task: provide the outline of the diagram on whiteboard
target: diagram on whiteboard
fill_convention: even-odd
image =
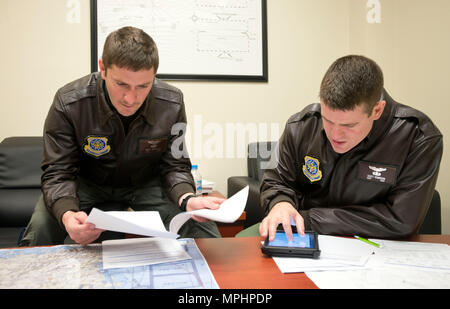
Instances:
[[[263,66],[262,17],[262,9],[261,0],[110,0],[97,0],[97,43],[98,57],[101,57],[105,39],[109,33],[124,26],[133,26],[143,29],[154,39],[158,47],[160,58],[159,74],[195,74],[218,75],[262,75]]]

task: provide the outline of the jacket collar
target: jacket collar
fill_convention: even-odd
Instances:
[[[95,73],[97,76],[97,104],[99,113],[98,113],[101,126],[104,126],[109,119],[114,113],[114,111],[112,110],[107,102],[105,91],[104,83],[105,83],[101,76],[99,72]]]
[[[154,104],[155,98],[153,89],[153,85],[152,88],[149,94],[146,99],[145,103],[144,104],[144,108],[141,113],[141,114],[149,125],[154,125],[156,118],[155,120],[155,115],[154,110],[152,113],[152,111]]]
[[[386,102],[385,107],[381,116],[378,120],[374,121],[373,126],[367,137],[363,140],[367,147],[368,147],[378,140],[378,138],[384,135],[391,125],[393,120],[394,110],[394,101],[387,92],[386,90],[383,90],[383,98]]]

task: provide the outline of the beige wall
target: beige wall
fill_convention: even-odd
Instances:
[[[447,149],[450,141],[450,123],[448,119],[450,108],[450,92],[448,91],[450,79],[450,40],[448,33],[450,26],[450,0],[381,0],[382,10],[381,24],[367,24],[364,13],[367,12],[365,1],[351,0],[350,21],[350,51],[367,55],[377,61],[383,69],[385,77],[385,87],[396,100],[414,107],[426,113],[440,129],[444,136],[444,152],[437,187],[441,195],[442,207],[443,233],[450,234],[450,192],[447,187],[450,180],[450,155]]]
[[[193,136],[202,140],[192,139],[189,144],[193,163],[198,163],[204,178],[215,181],[218,189],[226,194],[226,181],[230,175],[246,175],[246,161],[235,148],[234,158],[209,158],[205,146],[211,146],[212,128],[216,134],[222,130],[225,138],[226,126],[266,124],[269,128],[273,122],[280,131],[271,137],[270,131],[258,130],[260,140],[277,139],[288,117],[311,102],[316,102],[319,84],[326,69],[336,58],[349,53],[364,54],[375,59],[384,68],[387,90],[398,100],[422,110],[432,118],[444,134],[446,145],[450,124],[446,119],[449,108],[444,104],[450,101],[449,93],[445,92],[450,73],[450,44],[447,33],[450,28],[450,2],[446,0],[381,0],[382,13],[380,24],[369,24],[366,20],[367,9],[365,0],[268,0],[269,83],[211,82],[171,82],[184,91],[188,118]],[[66,5],[78,1],[57,0],[0,0],[0,36],[3,40],[0,61],[2,69],[0,99],[0,140],[8,136],[27,135],[41,135],[44,120],[55,91],[64,84],[90,72],[90,43],[89,0],[81,0],[80,23],[69,23],[67,17],[71,9]],[[446,192],[450,169],[448,155],[445,151],[437,187],[442,193],[444,233],[450,233],[450,193]]]

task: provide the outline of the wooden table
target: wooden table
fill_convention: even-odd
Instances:
[[[267,257],[262,254],[260,248],[263,237],[243,237],[241,238],[201,239],[196,239],[196,243],[207,261],[210,268],[220,288],[225,289],[317,289],[318,287],[303,273],[282,274],[272,258]],[[450,235],[418,235],[408,239],[413,241],[450,244]]]
[[[294,288],[313,289],[317,289],[317,287],[304,273],[286,274],[281,273],[273,259],[262,254],[260,248],[263,237],[242,237],[240,238],[200,239],[196,239],[196,243],[206,260],[220,288],[227,289],[290,289]]]

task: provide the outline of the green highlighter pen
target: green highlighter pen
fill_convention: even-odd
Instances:
[[[357,239],[362,241],[373,246],[378,247],[376,248],[381,248],[381,245],[377,243],[371,241],[362,237],[354,235],[356,236],[353,236]]]

